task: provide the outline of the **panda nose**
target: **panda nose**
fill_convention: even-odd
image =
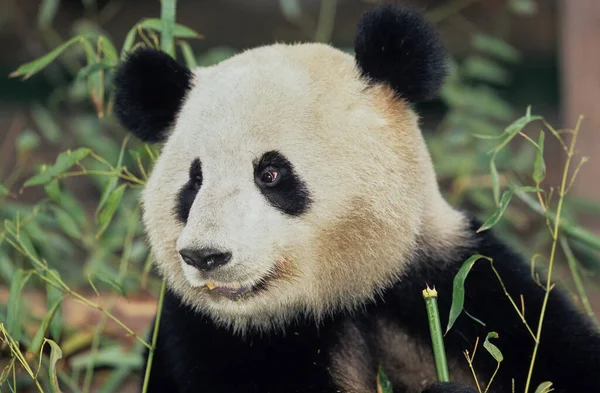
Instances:
[[[228,252],[212,248],[204,248],[200,249],[184,249],[179,252],[184,262],[189,265],[203,271],[210,271],[229,262],[232,256],[231,252]]]

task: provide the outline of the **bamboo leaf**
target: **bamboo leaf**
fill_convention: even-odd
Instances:
[[[49,370],[49,376],[51,388],[52,393],[62,393],[60,388],[58,382],[56,366],[57,361],[62,358],[62,351],[58,345],[54,341],[49,339],[45,339],[44,342],[49,344],[51,348]]]
[[[544,158],[544,145],[545,133],[542,131],[540,131],[540,135],[538,140],[536,158],[535,157],[533,177],[532,175],[533,181],[537,184],[541,183],[545,179],[546,173],[546,168]]]
[[[192,39],[198,39],[203,37],[202,35],[191,29],[183,25],[175,23],[173,27],[173,37],[179,38]],[[149,18],[140,23],[140,27],[153,30],[162,31],[162,27],[163,28],[161,19]]]
[[[55,16],[59,5],[60,0],[43,0],[40,6],[39,6],[37,22],[39,28],[44,29],[50,27]]]
[[[61,191],[60,184],[58,180],[59,179],[54,179],[49,182],[45,184],[44,188],[46,192],[51,199],[58,204],[62,203],[61,202]]]
[[[72,38],[40,58],[22,65],[8,76],[15,77],[21,76],[26,80],[47,66],[69,47],[74,44],[79,42],[80,43],[86,40],[91,35],[88,34],[78,35]]]
[[[393,393],[393,389],[391,383],[389,379],[381,367],[380,367],[378,371],[377,378],[377,393]]]
[[[498,64],[491,60],[477,56],[470,56],[464,63],[464,71],[469,77],[489,82],[499,84],[506,84],[509,80],[508,72]]]
[[[33,119],[38,128],[41,133],[48,141],[52,143],[56,143],[60,140],[62,133],[60,127],[48,110],[40,104],[37,103],[32,106],[31,113]]]
[[[511,200],[513,195],[515,191],[528,192],[543,192],[543,189],[538,188],[534,187],[519,187],[517,188],[512,188],[505,191],[501,198],[500,203],[497,209],[485,222],[477,231],[478,233],[486,230],[491,228],[499,222],[508,206]]]
[[[521,56],[518,50],[506,42],[490,35],[479,33],[475,33],[472,38],[472,44],[476,50],[493,56],[502,60],[514,63],[519,61]]]
[[[553,383],[548,381],[544,381],[546,382],[543,382],[536,388],[535,393],[548,393],[552,391],[552,387]]]
[[[9,191],[4,185],[0,184],[0,196],[8,195]]]
[[[58,308],[55,312],[55,316],[51,320],[49,326],[50,337],[57,342],[60,338],[63,323],[62,322],[62,307],[63,293],[60,289],[53,285],[47,282],[46,285],[46,296],[47,308],[50,308],[50,306],[58,302],[59,304]],[[58,271],[51,269],[53,276],[47,271],[46,275],[48,279],[53,280],[53,277],[60,277]],[[59,285],[63,282],[61,279],[60,282],[55,284]]]
[[[20,315],[21,293],[27,281],[29,280],[31,273],[26,272],[19,268],[11,282],[7,307],[7,312],[6,329],[9,335],[17,342],[20,340],[21,334],[21,320]]]
[[[516,120],[507,127],[505,129],[504,133],[511,135],[515,135],[530,123],[538,120],[542,120],[542,116],[531,116],[530,114],[526,114],[526,115]]]
[[[87,78],[96,73],[102,70],[110,70],[114,68],[114,65],[102,59],[101,61],[90,64],[80,69],[77,75],[77,79],[83,79]]]
[[[464,297],[465,293],[464,284],[467,277],[473,265],[480,259],[485,259],[491,262],[491,258],[478,254],[476,254],[467,259],[463,264],[458,272],[455,276],[453,282],[453,288],[451,309],[450,309],[448,326],[447,326],[445,334],[447,334],[458,318],[463,310],[464,306]]]
[[[491,159],[490,162],[490,167],[492,187],[494,201],[498,206],[500,203],[500,192],[499,175],[496,166],[495,162],[495,158],[496,154],[494,154]]]
[[[29,152],[36,149],[40,144],[40,138],[37,133],[30,129],[25,129],[18,136],[16,144],[17,150],[21,153]]]
[[[54,206],[53,209],[58,223],[62,230],[68,235],[72,237],[77,239],[81,237],[81,233],[79,228],[77,224],[73,218],[65,211],[58,207]]]
[[[144,19],[132,27],[127,34],[121,51],[121,59],[124,59],[133,47],[137,33],[140,29],[144,29],[160,31],[162,30],[162,23],[161,19],[153,18],[147,18],[149,19]],[[204,37],[195,31],[185,26],[175,23],[173,27],[173,37],[187,39],[199,39]]]
[[[125,291],[124,288],[109,276],[105,274],[96,274],[95,277],[101,281],[109,285],[123,296],[125,297],[127,296]]]
[[[521,15],[532,15],[536,13],[538,8],[537,3],[533,0],[509,0],[509,9],[515,13]]]
[[[26,181],[24,185],[25,187],[49,183],[54,177],[65,172],[76,163],[89,155],[92,149],[87,148],[80,148],[74,151],[68,150],[59,154],[54,165],[49,167],[43,167],[40,173]]]
[[[198,64],[195,56],[192,50],[190,44],[185,41],[180,41],[179,44],[181,48],[184,58],[186,64],[188,68],[194,68],[198,66]]]
[[[28,350],[28,352],[33,353],[37,353],[40,349],[43,343],[44,338],[49,325],[60,306],[62,301],[58,301],[49,309],[42,321],[36,333],[33,338]]]
[[[176,6],[176,0],[162,0],[161,3],[161,49],[172,57],[175,58],[175,52],[173,42],[173,30],[175,22]]]
[[[118,207],[126,188],[127,184],[123,184],[111,192],[106,201],[106,204],[102,211],[99,214],[98,221],[100,228],[96,236],[99,237],[104,233],[111,221]]]
[[[493,344],[489,341],[492,337],[497,339],[499,337],[497,333],[495,332],[489,332],[485,340],[483,345],[484,347],[493,358],[499,363],[503,361],[503,356],[501,352],[498,347]]]
[[[116,187],[119,180],[119,178],[115,176],[116,177],[110,177],[104,184],[101,196],[96,211],[96,216],[100,212],[106,203],[109,197],[113,191]],[[121,168],[116,169],[120,172]]]

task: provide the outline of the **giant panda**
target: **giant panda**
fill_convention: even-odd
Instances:
[[[142,141],[161,144],[161,151],[143,192],[143,220],[158,270],[167,283],[149,380],[149,392],[210,393],[376,392],[378,370],[384,370],[395,392],[462,393],[478,391],[463,352],[483,343],[490,330],[499,333],[496,344],[505,357],[488,392],[523,392],[534,343],[487,263],[476,263],[466,281],[465,309],[485,326],[462,314],[444,338],[452,383],[437,383],[427,316],[421,291],[428,285],[437,289],[442,323],[448,322],[453,279],[463,262],[476,253],[490,257],[510,294],[523,297],[529,325],[536,327],[545,291],[532,280],[529,266],[489,231],[477,232],[481,224],[469,214],[452,207],[442,198],[414,105],[436,97],[446,74],[446,55],[436,29],[417,11],[394,5],[382,5],[369,9],[358,22],[354,55],[317,43],[277,44],[250,49],[211,67],[188,69],[162,52],[147,48],[131,52],[116,74],[115,112],[121,123]],[[600,388],[600,335],[557,289],[551,292],[531,383],[532,391],[543,381],[551,381],[556,392],[597,392]],[[473,365],[481,387],[485,389],[496,367],[496,361],[480,348]]]

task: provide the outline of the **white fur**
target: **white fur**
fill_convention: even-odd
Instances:
[[[395,98],[385,86],[367,88],[351,56],[325,45],[315,44],[266,46],[245,52],[215,66],[194,70],[194,86],[189,94],[152,173],[144,194],[144,220],[159,270],[168,280],[168,284],[190,304],[236,330],[279,328],[301,312],[318,317],[339,307],[352,308],[374,297],[378,292],[398,279],[417,244],[438,244],[423,251],[440,254],[446,246],[462,241],[463,217],[448,206],[439,193],[431,161],[417,123],[417,117],[407,104]],[[287,216],[267,203],[254,183],[253,161],[269,150],[278,150],[289,160],[310,191],[313,202],[309,210],[298,218]],[[177,250],[190,247],[215,247],[232,251],[233,258],[209,281],[226,284],[230,282],[257,283],[276,269],[278,263],[291,273],[286,279],[274,279],[267,290],[255,296],[237,301],[207,296],[206,277],[181,261]],[[177,222],[174,212],[177,192],[187,182],[189,168],[195,157],[202,161],[203,184],[191,208],[187,226]]]

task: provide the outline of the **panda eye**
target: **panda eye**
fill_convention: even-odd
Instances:
[[[273,167],[267,167],[261,171],[259,178],[261,183],[262,183],[268,186],[273,186],[277,184],[278,183],[281,176],[279,170]]]

